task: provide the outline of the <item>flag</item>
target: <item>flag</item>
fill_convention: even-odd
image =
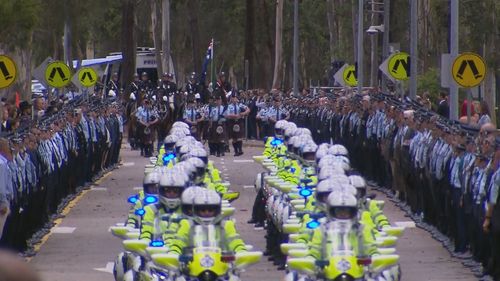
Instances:
[[[20,100],[20,96],[18,92],[16,92],[15,95],[15,104],[17,108],[19,108]]]
[[[208,65],[213,58],[213,39],[211,39],[205,57],[202,67],[199,83],[204,85],[206,77],[207,73]]]

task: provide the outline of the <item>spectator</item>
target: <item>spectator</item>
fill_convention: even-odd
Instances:
[[[485,124],[487,123],[491,123],[490,113],[488,104],[483,100],[480,104],[480,117],[478,123],[478,124],[480,127]]]
[[[437,113],[442,116],[446,118],[448,118],[450,117],[449,110],[448,96],[445,92],[441,92],[440,96],[441,98],[441,99],[438,105]]]
[[[3,107],[1,112],[2,112],[1,124],[0,131],[3,132],[8,132],[12,131],[11,120],[9,117],[9,111],[7,107]]]
[[[10,201],[12,194],[12,185],[10,179],[9,171],[8,166],[8,162],[12,157],[10,151],[9,144],[7,140],[2,138],[0,141],[0,238],[2,237],[4,226],[7,218],[10,212]]]
[[[468,101],[469,100],[465,99],[462,104],[460,117],[465,116],[469,115],[467,113]],[[474,116],[476,114],[474,106],[472,104],[471,109],[471,116]]]

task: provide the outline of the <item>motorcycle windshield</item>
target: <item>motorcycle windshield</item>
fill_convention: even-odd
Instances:
[[[344,222],[332,221],[326,225],[325,232],[324,234],[326,239],[322,240],[327,244],[322,248],[325,250],[324,255],[325,258],[344,256],[355,256],[357,252],[357,237],[356,232],[352,227],[352,223]]]

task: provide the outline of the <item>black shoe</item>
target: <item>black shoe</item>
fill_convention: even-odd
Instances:
[[[216,155],[216,157],[220,157],[221,156],[220,152],[217,152]]]
[[[257,220],[256,220],[252,218],[253,219],[248,220],[247,223],[250,224],[256,224],[257,222]]]
[[[259,228],[264,227],[264,223],[260,222],[257,222],[254,226],[255,228]]]

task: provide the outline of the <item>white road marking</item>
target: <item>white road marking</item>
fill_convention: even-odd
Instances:
[[[94,270],[103,272],[113,274],[114,264],[114,262],[109,262],[105,265],[107,266],[103,268],[94,268]]]
[[[107,188],[103,187],[91,187],[91,190],[96,191],[107,191]]]
[[[253,163],[254,161],[255,160],[243,159],[236,159],[238,160],[233,160],[234,163]]]
[[[244,185],[243,188],[246,189],[254,188],[254,186],[252,185]]]
[[[394,225],[401,227],[411,228],[415,228],[416,226],[414,221],[398,221],[393,223],[396,224]]]
[[[144,188],[140,186],[136,187],[132,187],[134,188],[132,189],[138,191],[136,190],[141,190]]]
[[[70,234],[74,232],[76,228],[77,227],[69,227],[55,226],[57,227],[53,227],[51,231],[52,233],[65,234]]]
[[[125,167],[134,166],[135,164],[135,162],[124,162],[123,165]]]

